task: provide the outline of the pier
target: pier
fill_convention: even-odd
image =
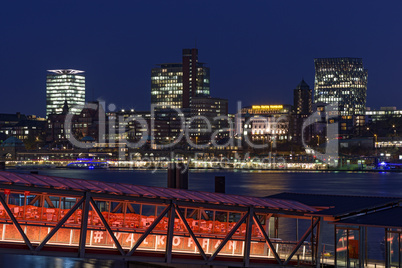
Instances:
[[[154,187],[45,176],[36,174],[22,174],[1,171],[0,176],[0,231],[0,252],[4,253],[121,260],[127,262],[145,262],[174,264],[215,265],[243,267],[288,266],[308,266],[335,265],[339,267],[363,267],[371,262],[365,254],[365,226],[371,224],[387,230],[387,262],[381,265],[389,267],[396,265],[395,247],[399,247],[401,220],[390,223],[382,222],[386,217],[376,217],[378,222],[370,222],[365,218],[381,213],[398,217],[400,198],[357,197],[296,194],[283,194],[267,197],[256,197],[158,187]],[[308,224],[297,226],[298,238],[293,241],[284,240],[279,235],[282,219],[292,219]],[[335,237],[333,246],[322,244],[321,228],[324,221],[334,224]]]

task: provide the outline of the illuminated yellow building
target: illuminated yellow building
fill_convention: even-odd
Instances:
[[[241,109],[241,120],[236,120],[237,123],[236,130],[238,136],[249,136],[251,140],[258,141],[275,140],[284,141],[289,139],[289,123],[291,111],[291,105],[281,105],[277,104],[275,105],[254,105],[247,107]]]

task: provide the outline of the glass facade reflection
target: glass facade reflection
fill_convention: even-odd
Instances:
[[[339,115],[344,116],[361,115],[365,114],[366,103],[367,81],[368,74],[366,69],[364,69],[362,59],[360,58],[318,58],[314,60],[315,64],[315,83],[314,102],[330,104],[337,103],[339,104]]]
[[[151,104],[155,104],[161,106],[161,108],[166,108],[170,107],[175,108],[182,108],[183,92],[183,73],[181,64],[162,64],[157,68],[153,68],[151,74]]]
[[[47,74],[46,95],[46,114],[47,118],[50,114],[61,114],[66,101],[72,114],[79,114],[81,110],[74,107],[76,105],[85,105],[85,76],[83,75],[84,71],[69,69],[63,69],[59,70],[48,70],[49,74]]]

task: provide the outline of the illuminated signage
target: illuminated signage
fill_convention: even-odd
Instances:
[[[265,109],[269,110],[276,109],[283,109],[283,105],[254,105],[253,104],[252,109]]]

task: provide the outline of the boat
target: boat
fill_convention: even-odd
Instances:
[[[41,163],[36,164],[34,163],[30,164],[21,162],[18,162],[15,167],[15,168],[20,169],[49,169],[56,168],[56,166],[55,164]]]
[[[76,169],[105,169],[109,168],[109,166],[108,162],[102,161],[80,161],[76,162],[68,163],[67,168]]]

